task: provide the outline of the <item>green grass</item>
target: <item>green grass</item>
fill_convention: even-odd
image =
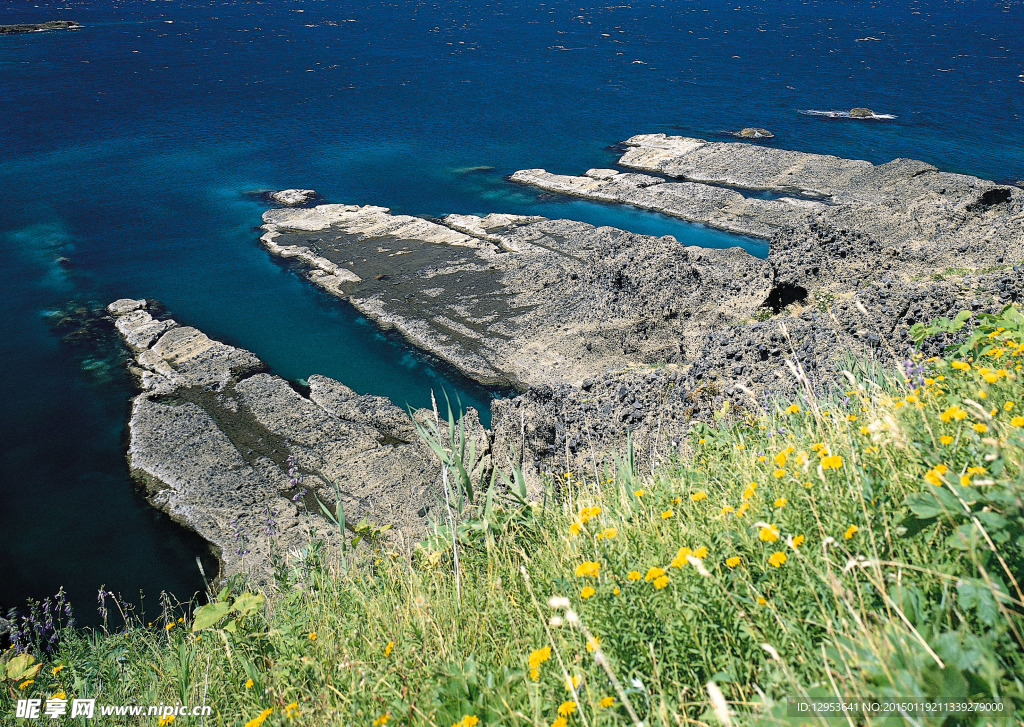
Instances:
[[[914,715],[918,724],[1017,724],[1024,716],[1024,474],[1024,400],[1021,383],[1021,326],[981,321],[967,371],[951,359],[926,361],[920,382],[899,372],[852,365],[848,390],[824,400],[779,401],[766,415],[696,426],[679,457],[650,476],[639,475],[626,452],[606,471],[561,473],[532,502],[513,472],[504,486],[469,481],[474,454],[461,445],[457,426],[425,432],[448,464],[453,529],[442,522],[409,559],[379,540],[364,543],[342,563],[329,560],[317,544],[284,558],[260,612],[241,584],[229,584],[199,616],[211,624],[193,632],[192,616],[179,623],[172,608],[153,626],[132,619],[124,633],[64,631],[59,648],[26,688],[24,677],[4,683],[0,714],[12,715],[18,697],[96,696],[99,704],[210,704],[215,711],[206,724],[243,726],[265,713],[265,725],[456,725],[615,725],[846,723],[788,716],[789,700],[803,698],[996,703],[1003,711],[956,715],[942,710]],[[108,718],[104,724],[139,724],[139,718]],[[200,724],[198,719],[179,717],[175,724]],[[886,723],[884,715],[858,722]]]

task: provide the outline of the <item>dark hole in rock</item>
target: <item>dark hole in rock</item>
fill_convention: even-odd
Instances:
[[[785,308],[791,304],[798,303],[806,301],[809,292],[801,286],[785,283],[779,283],[771,290],[762,307],[770,308],[774,314],[778,314]]]
[[[986,190],[979,198],[976,202],[971,205],[972,209],[984,208],[1009,201],[1011,194],[1011,189],[1004,187]]]

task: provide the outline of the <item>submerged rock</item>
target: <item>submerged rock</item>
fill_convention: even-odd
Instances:
[[[135,355],[133,369],[143,389],[133,402],[129,426],[128,462],[133,475],[147,487],[151,501],[207,540],[218,551],[225,575],[244,571],[263,581],[269,576],[272,549],[285,553],[320,537],[331,548],[339,546],[341,535],[321,514],[318,500],[335,509],[337,505],[332,482],[339,485],[344,511],[351,523],[364,518],[394,525],[401,538],[416,538],[424,528],[423,505],[433,502],[439,467],[428,447],[417,438],[413,422],[405,412],[382,398],[358,395],[340,383],[323,376],[310,377],[310,396],[299,393],[289,382],[266,371],[266,367],[253,353],[213,340],[201,332],[171,320],[154,321],[145,302],[124,299],[109,305],[116,327]],[[472,410],[466,419],[485,454],[488,442]],[[289,471],[292,466],[305,477],[299,484]]]

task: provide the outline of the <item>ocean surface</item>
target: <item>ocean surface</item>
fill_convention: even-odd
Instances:
[[[492,395],[379,331],[347,306],[312,289],[259,248],[257,230],[263,208],[251,191],[309,186],[333,202],[383,205],[410,215],[511,212],[580,219],[709,246],[745,245],[753,254],[766,255],[767,245],[631,209],[539,195],[504,179],[516,169],[541,167],[564,174],[615,164],[617,143],[637,133],[667,132],[719,140],[747,125],[774,131],[774,146],[885,162],[900,155],[1000,181],[1024,179],[1024,8],[1019,0],[952,1],[664,2],[391,2],[174,0],[122,3],[69,2],[0,2],[0,24],[75,18],[83,29],[0,37],[0,361],[0,458],[0,610],[67,588],[83,623],[95,619],[95,594],[100,586],[154,606],[162,589],[186,599],[202,586],[195,557],[213,567],[200,540],[148,505],[128,476],[124,455],[125,423],[133,387],[108,339],[63,342],[62,310],[96,307],[125,296],[159,299],[178,321],[256,353],[280,375],[297,380],[318,372],[335,377],[361,392],[385,395],[402,405],[424,406],[434,388],[485,410]],[[890,119],[857,120],[821,114],[865,105]]]

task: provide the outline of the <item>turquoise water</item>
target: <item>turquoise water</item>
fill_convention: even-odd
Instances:
[[[103,303],[122,296],[158,298],[177,319],[258,354],[282,375],[297,380],[317,371],[400,403],[425,404],[431,388],[443,388],[484,409],[490,395],[380,333],[351,310],[311,289],[260,249],[255,229],[263,209],[246,191],[312,186],[330,201],[391,206],[396,212],[426,215],[503,212],[569,217],[712,246],[739,244],[764,255],[764,245],[633,209],[545,197],[503,179],[516,169],[542,167],[561,174],[614,165],[618,155],[611,146],[637,133],[666,132],[724,139],[723,132],[753,125],[773,130],[775,146],[883,161],[903,155],[998,180],[1024,179],[1024,145],[1018,144],[1024,103],[1023,12],[1018,3],[906,1],[874,6],[856,2],[641,3],[519,2],[370,3],[303,0],[270,3],[172,0],[156,3],[43,2],[0,6],[0,23],[71,17],[87,25],[80,31],[0,37],[0,226],[3,386],[0,560],[12,566],[0,586],[0,607],[66,587],[86,609],[100,584],[126,595],[167,589],[186,597],[201,584],[193,561],[203,544],[147,506],[126,475],[122,442],[131,384],[99,351],[64,347],[51,332],[44,314],[75,298]],[[809,110],[842,110],[862,104],[897,118],[868,122],[808,115]]]

